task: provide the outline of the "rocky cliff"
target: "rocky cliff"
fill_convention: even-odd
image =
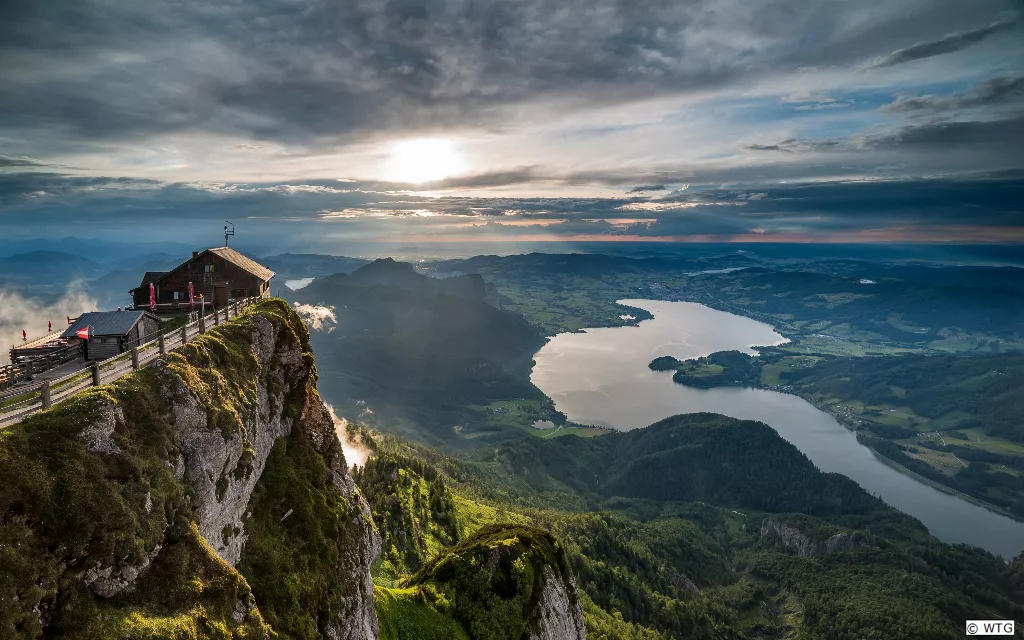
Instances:
[[[421,588],[449,611],[471,638],[519,640],[585,640],[586,636],[580,598],[564,551],[556,539],[547,532],[526,525],[487,525],[432,560],[408,582],[409,586]]]
[[[827,534],[816,534],[806,533],[799,528],[799,522],[793,523],[788,523],[778,516],[769,516],[762,521],[760,535],[764,538],[773,538],[779,540],[783,546],[795,550],[798,556],[807,557],[831,554],[854,550],[863,547],[869,546],[869,542],[862,533],[850,531],[827,532]]]
[[[79,395],[0,434],[0,637],[191,637],[258,638],[271,637],[358,639],[378,637],[370,568],[381,546],[366,504],[351,479],[329,415],[316,391],[316,371],[305,326],[283,301],[272,300],[258,304],[234,322],[223,325],[134,375]]]

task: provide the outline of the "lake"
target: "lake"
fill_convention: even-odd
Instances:
[[[305,278],[286,280],[284,284],[287,287],[292,290],[299,290],[305,287],[314,281],[314,277],[305,277]]]
[[[536,355],[531,379],[572,421],[626,430],[643,427],[669,416],[682,413],[709,412],[765,422],[804,453],[823,471],[843,473],[893,506],[920,519],[936,537],[948,542],[966,542],[1010,559],[1024,547],[1024,524],[933,488],[884,464],[867,448],[858,443],[853,432],[797,396],[767,390],[736,388],[696,389],[672,382],[672,372],[652,372],[647,366],[655,357],[669,355],[683,360],[723,350],[739,350],[754,355],[750,347],[781,344],[787,341],[769,325],[693,303],[643,300],[623,300],[618,303],[647,310],[655,317],[636,326],[588,329],[584,332],[557,334]]]

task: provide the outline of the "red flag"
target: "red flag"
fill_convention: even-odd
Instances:
[[[194,305],[194,287],[192,282],[188,282],[188,287],[189,301],[190,305]]]
[[[52,332],[52,322],[50,321],[48,321],[48,333],[51,332]]]
[[[88,326],[84,328],[76,331],[76,336],[87,341],[90,337],[90,329]]]
[[[27,341],[27,334],[25,330],[23,328],[23,341]]]
[[[155,310],[157,305],[156,300],[155,287],[153,283],[150,283],[149,288],[149,305],[151,310]]]
[[[67,322],[69,326],[72,324],[71,320],[69,316],[66,316]]]

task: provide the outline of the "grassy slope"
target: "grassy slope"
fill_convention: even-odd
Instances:
[[[41,618],[48,622],[47,638],[262,638],[273,632],[256,608],[240,623],[232,617],[237,607],[254,597],[268,603],[266,585],[287,581],[288,569],[251,574],[259,585],[254,591],[243,574],[224,563],[197,533],[186,488],[173,478],[179,448],[169,409],[153,372],[146,369],[109,385],[85,392],[0,433],[0,602],[0,637],[39,637]],[[283,327],[282,340],[292,340],[308,355],[308,335],[302,322],[283,302],[271,300],[251,308],[239,320],[213,330],[165,358],[172,372],[180,376],[210,412],[212,424],[229,433],[244,429],[237,408],[254,401],[259,371],[247,347],[257,313]],[[98,562],[108,566],[123,561],[138,564],[157,543],[164,545],[134,590],[104,601],[89,593],[78,574]],[[124,413],[125,421],[116,425],[113,440],[123,453],[116,456],[90,452],[77,434],[100,415],[103,406],[114,404]],[[330,531],[339,514],[315,502],[310,507],[316,519],[303,532],[302,540],[309,541],[312,533]],[[291,459],[290,473],[313,474],[322,483],[324,462],[321,454],[307,452],[303,459]],[[285,408],[296,415],[306,400],[301,386]],[[269,471],[282,468],[273,461]],[[254,526],[255,542],[262,537]],[[326,567],[327,558],[315,558]]]
[[[527,522],[553,532],[561,543],[580,586],[588,637],[607,640],[625,638],[839,637],[956,638],[964,615],[1018,615],[1010,573],[986,553],[938,543],[914,521],[865,495],[843,498],[853,513],[829,513],[830,500],[819,497],[820,473],[772,449],[793,449],[776,436],[777,443],[758,441],[741,422],[715,416],[687,416],[679,422],[645,430],[631,438],[565,439],[547,442],[527,438],[454,460],[422,447],[388,439],[384,448],[404,451],[455,496],[451,503],[463,537],[489,522]],[[774,463],[748,468],[751,476],[773,484],[772,469],[790,469],[815,481],[785,480],[808,489],[790,494],[786,509],[825,512],[820,516],[781,516],[808,536],[820,540],[841,531],[858,531],[872,544],[854,552],[816,558],[798,558],[758,533],[765,511],[749,505],[764,504],[757,483],[733,483],[702,502],[690,502],[691,478],[699,477],[710,486],[720,486],[714,468],[743,469],[744,454],[734,451],[745,446]],[[638,468],[674,439],[678,466],[660,468],[661,485],[672,488],[668,496],[652,495],[648,489],[628,490],[607,471]],[[743,436],[737,444],[715,439],[716,433],[734,431]],[[423,593],[414,596],[430,604],[434,613],[448,611]],[[385,539],[400,532],[387,526],[381,528]],[[708,458],[707,465],[693,469],[693,459]],[[422,522],[416,530],[431,531],[432,524]],[[686,457],[687,447],[704,454]],[[429,521],[437,514],[419,511]],[[405,472],[420,474],[406,465]]]

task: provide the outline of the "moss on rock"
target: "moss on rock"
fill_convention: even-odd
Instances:
[[[273,628],[283,637],[299,639],[320,638],[321,627],[343,614],[348,599],[356,595],[357,582],[338,568],[350,565],[350,556],[357,552],[363,534],[358,505],[339,494],[331,483],[331,471],[307,438],[298,432],[277,441],[250,501],[251,516],[246,523],[246,531],[250,535],[238,569],[251,581],[260,608]]]
[[[315,392],[316,374],[305,325],[283,300],[266,300],[249,308],[233,322],[220,325],[145,369],[98,388],[87,390],[0,433],[0,638],[264,638],[276,633],[265,623],[246,578],[221,558],[199,532],[196,489],[182,478],[183,433],[175,415],[183,392],[210,428],[242,450],[220,474],[210,473],[209,481],[248,482],[257,467],[254,435],[246,432],[260,410],[261,394],[273,394],[293,421],[309,422],[281,444],[271,478],[305,481],[285,490],[287,498],[305,490],[312,508],[273,531],[284,545],[299,548],[292,559],[301,567],[300,553],[320,553],[314,541],[338,531],[372,528],[350,495],[329,490],[343,459],[332,428],[316,412],[326,413]],[[262,586],[296,580],[295,570],[278,566],[279,573],[255,573]],[[345,563],[338,563],[339,573],[326,583],[332,597],[342,591]],[[243,533],[238,527],[218,526],[215,537],[237,540]],[[254,527],[256,542],[267,540],[269,525]],[[329,558],[305,558],[306,565],[325,563]],[[258,526],[267,509],[253,509]],[[272,611],[275,621],[284,619],[279,606]],[[302,469],[282,469],[280,465],[300,465]],[[258,496],[267,504],[272,491]],[[229,489],[217,485],[218,498]]]
[[[438,600],[436,592],[428,596],[423,588],[417,587],[402,589],[391,589],[377,586],[375,590],[375,605],[380,623],[380,633],[379,640],[469,640],[469,636],[461,626],[450,617],[450,613]]]
[[[419,587],[443,609],[448,609],[474,640],[516,640],[533,635],[537,612],[547,579],[569,580],[570,573],[565,553],[555,538],[549,532],[523,525],[488,525],[432,560],[406,583],[408,587]],[[572,598],[577,596],[571,588]]]

